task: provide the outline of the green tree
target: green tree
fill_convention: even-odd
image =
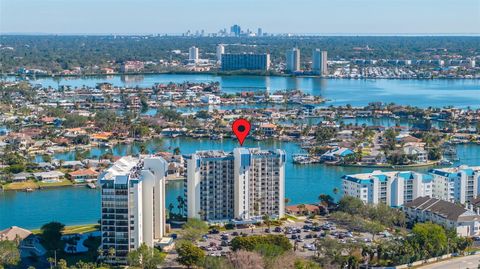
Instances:
[[[197,219],[191,218],[184,224],[181,231],[180,232],[182,239],[189,241],[194,242],[201,239],[201,238],[208,230],[208,226],[204,221]]]
[[[181,264],[190,268],[193,266],[197,265],[201,265],[204,261],[205,255],[204,251],[195,245],[191,242],[187,241],[182,241],[177,244],[176,251],[178,255],[177,261]]]
[[[57,222],[49,222],[51,223],[44,224],[41,228],[41,232],[40,236],[43,244],[47,250],[58,250],[62,248],[61,236],[65,226],[64,224]]]
[[[250,235],[252,236],[240,237],[235,237],[231,242],[231,246],[232,250],[237,251],[235,250],[243,249],[249,251],[254,251],[257,247],[261,247],[263,245],[275,245],[279,247],[284,251],[287,251],[293,248],[288,238],[283,235]]]
[[[18,245],[14,241],[2,240],[4,241],[0,241],[0,267],[3,266],[13,266],[17,265],[20,260],[20,254],[18,249]]]
[[[416,223],[412,230],[412,235],[411,240],[415,243],[422,248],[426,255],[425,259],[426,257],[434,257],[442,254],[446,252],[447,246],[447,236],[445,230],[442,226],[436,224],[430,223]]]
[[[349,196],[345,196],[339,201],[338,206],[338,210],[344,212],[354,215],[358,214],[360,216],[363,212],[364,214],[365,207],[364,203],[359,199],[354,197]]]
[[[139,267],[143,269],[156,269],[159,265],[163,263],[166,255],[157,249],[149,247],[144,243],[138,248],[128,253],[127,260],[129,265]]]

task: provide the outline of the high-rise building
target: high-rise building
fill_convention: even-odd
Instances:
[[[221,60],[222,56],[225,52],[225,48],[223,44],[218,44],[216,50],[216,55],[218,64],[219,63],[221,63]]]
[[[433,185],[434,197],[440,199],[451,202],[458,202],[463,204],[471,201],[480,195],[480,167],[458,166],[460,167],[433,169],[428,172],[433,176],[434,187]]]
[[[247,70],[255,70],[268,71],[270,67],[270,54],[231,54],[227,53],[222,55],[221,69],[224,71]]]
[[[262,28],[258,28],[257,32],[257,36],[260,37],[264,36],[263,35],[263,31]]]
[[[285,186],[284,182],[285,174],[285,152],[281,150],[268,151],[255,148],[235,148],[233,152],[215,151],[199,151],[194,154],[186,156],[187,162],[187,177],[185,183],[187,206],[187,213],[189,218],[199,218],[211,222],[229,222],[244,223],[260,221],[265,214],[273,218],[283,217],[285,209],[284,200]]]
[[[113,263],[125,264],[128,252],[137,248],[144,243],[148,246],[153,247],[161,241],[165,234],[165,178],[168,164],[163,158],[154,156],[150,157],[135,158],[127,155],[115,162],[100,178],[100,182],[102,190],[101,197],[101,225],[102,241],[101,248],[106,257],[110,248],[115,249],[115,259],[106,260]]]
[[[237,37],[240,36],[241,32],[241,27],[239,25],[235,24],[236,25],[231,26],[230,30],[231,34],[232,35]]]
[[[189,61],[196,63],[198,62],[199,58],[199,49],[194,46],[189,48]]]
[[[344,176],[342,184],[344,195],[351,196],[358,198],[367,204],[374,204],[383,203],[393,207],[398,207],[419,197],[427,196],[432,198],[432,177],[429,175],[406,171],[404,172],[390,172],[374,171],[370,173],[357,174]]]
[[[316,49],[313,51],[312,60],[312,72],[315,74],[322,76],[326,76],[328,75],[327,56],[327,51],[321,51],[320,49]]]
[[[298,48],[294,48],[289,50],[288,50],[286,54],[286,71],[289,72],[296,72],[300,71],[300,51]]]

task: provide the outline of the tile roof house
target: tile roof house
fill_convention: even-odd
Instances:
[[[84,169],[75,171],[68,173],[69,178],[75,182],[78,183],[89,182],[96,181],[98,177],[99,173],[96,171],[90,168],[86,169]]]
[[[459,236],[472,236],[479,235],[480,230],[480,215],[477,209],[477,212],[473,211],[473,206],[467,207],[469,206],[464,207],[458,204],[434,198],[424,197],[419,197],[410,202],[404,204],[403,209],[410,221],[415,222],[432,222],[443,226],[448,229],[455,229]]]

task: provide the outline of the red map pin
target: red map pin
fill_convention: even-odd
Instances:
[[[251,127],[250,123],[248,120],[241,118],[236,120],[235,120],[232,125],[232,129],[242,147],[243,143],[248,135],[250,131]]]

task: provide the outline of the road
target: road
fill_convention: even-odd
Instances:
[[[456,258],[449,260],[432,264],[419,267],[417,268],[426,269],[476,269],[480,263],[480,254],[475,255]]]

